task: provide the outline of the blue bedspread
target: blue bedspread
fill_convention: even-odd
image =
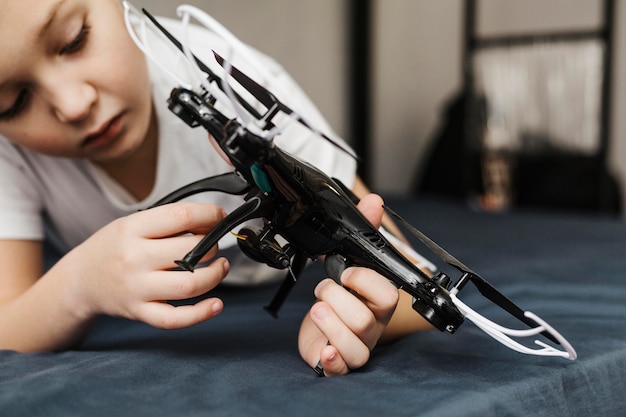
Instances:
[[[562,332],[578,351],[578,361],[525,356],[502,347],[467,321],[454,336],[434,331],[411,335],[392,345],[376,348],[367,367],[341,378],[319,378],[299,357],[296,347],[298,324],[313,300],[312,288],[323,275],[320,264],[310,267],[275,320],[261,309],[272,297],[275,287],[248,289],[220,288],[215,292],[224,298],[226,307],[220,318],[180,331],[161,331],[139,323],[109,318],[99,320],[81,350],[58,353],[22,354],[0,350],[0,416],[334,416],[626,416],[626,224],[620,221],[576,215],[522,212],[493,215],[475,212],[447,202],[388,201],[389,205],[524,308],[535,312]],[[478,295],[464,290],[460,295],[469,304],[496,320],[506,315]]]

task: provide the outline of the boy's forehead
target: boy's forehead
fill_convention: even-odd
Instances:
[[[73,0],[0,0],[0,31],[3,28],[10,28],[13,30],[17,30],[21,29],[30,31],[36,29],[39,33],[51,21],[52,21],[60,9],[67,3],[71,3]]]
[[[32,48],[39,42],[41,37],[45,35],[45,28],[64,4],[74,0],[0,0],[0,49],[2,53],[0,60],[0,70],[6,65],[10,66],[18,60],[24,57],[24,50],[33,52]]]
[[[65,2],[65,0],[0,0],[0,18],[5,19],[3,18],[18,14],[25,15],[38,15],[41,11],[58,7],[60,4]]]

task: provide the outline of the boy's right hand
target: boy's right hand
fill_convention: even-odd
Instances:
[[[133,214],[116,220],[101,229],[67,255],[60,261],[77,280],[74,293],[78,314],[82,314],[85,321],[102,314],[142,321],[159,328],[172,329],[187,327],[209,319],[220,313],[223,307],[222,301],[216,298],[206,298],[192,305],[174,306],[166,302],[200,296],[215,288],[224,278],[229,270],[228,260],[222,258],[214,260],[206,267],[196,269],[194,273],[175,269],[174,259],[181,258],[201,240],[205,232],[211,229],[225,217],[224,211],[219,206],[198,203],[182,202],[165,205]],[[213,248],[202,261],[208,260],[215,255],[217,248]]]

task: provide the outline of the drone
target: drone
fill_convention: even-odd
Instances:
[[[213,56],[222,72],[218,74],[197,58],[185,43],[178,40],[146,10],[139,11],[124,1],[126,21],[131,36],[147,56],[153,56],[132,25],[139,20],[144,30],[148,24],[181,52],[199,77],[199,88],[173,87],[167,107],[191,128],[202,127],[211,135],[234,168],[231,172],[203,179],[183,187],[162,198],[154,206],[175,202],[197,193],[216,192],[242,196],[243,203],[230,213],[189,252],[175,262],[181,268],[192,272],[206,253],[223,237],[236,228],[242,228],[235,233],[240,250],[251,259],[288,273],[266,309],[275,317],[309,260],[323,259],[327,274],[337,280],[348,266],[368,267],[386,277],[398,288],[412,296],[412,307],[436,329],[452,334],[468,319],[490,336],[511,349],[526,354],[576,359],[576,352],[569,342],[549,324],[532,312],[524,311],[480,276],[385,205],[385,211],[413,234],[438,257],[460,274],[456,280],[442,270],[428,275],[396,247],[398,243],[369,222],[357,208],[358,198],[338,180],[331,178],[315,167],[281,149],[272,139],[290,123],[299,123],[352,156],[351,150],[323,133],[277,98],[274,94],[214,51]],[[524,324],[524,329],[511,329],[497,324],[477,313],[459,299],[458,295],[468,283],[472,283],[482,295]],[[247,47],[210,16],[195,7],[183,5],[177,9],[186,25],[192,18],[225,39],[234,52],[245,54]],[[536,336],[540,334],[553,344],[535,339],[536,348],[527,346],[514,339]],[[255,105],[250,104],[239,91],[244,91],[256,100]],[[219,105],[232,109],[235,116],[226,116]],[[261,225],[247,225],[252,220],[261,220]]]

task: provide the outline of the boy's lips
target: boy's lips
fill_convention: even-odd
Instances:
[[[103,146],[108,143],[119,134],[122,127],[122,115],[120,114],[105,123],[96,131],[88,135],[82,142],[82,147],[88,147],[90,148]]]

